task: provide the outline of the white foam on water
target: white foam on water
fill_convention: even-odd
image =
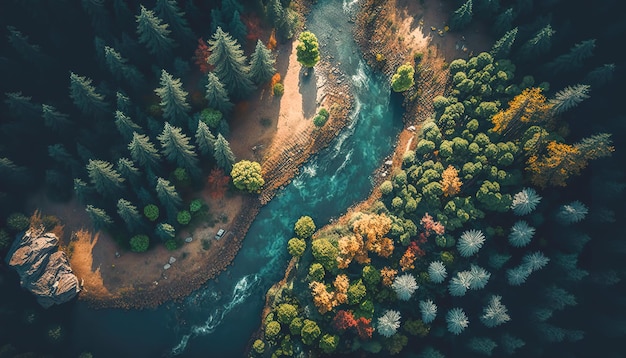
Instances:
[[[358,0],[343,0],[343,8],[344,12],[349,13],[350,13],[354,11],[354,7],[358,2]]]

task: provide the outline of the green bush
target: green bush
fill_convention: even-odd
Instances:
[[[310,281],[317,281],[321,282],[323,279],[325,275],[325,270],[323,266],[319,263],[313,263],[309,268],[308,276]]]
[[[337,347],[339,343],[339,336],[335,335],[325,334],[321,337],[319,344],[319,347],[324,353],[329,354],[333,352]]]
[[[381,184],[379,188],[382,194],[385,195],[389,195],[393,190],[393,185],[391,181],[389,180],[387,180],[382,183]]]
[[[301,317],[295,317],[291,322],[289,326],[289,329],[292,335],[300,335],[304,323]]]
[[[352,305],[355,304],[359,304],[365,296],[367,292],[366,288],[361,279],[359,280],[349,286],[347,294],[348,298],[348,303]]]
[[[324,126],[327,121],[327,117],[325,117],[319,114],[318,114],[313,118],[313,122],[315,126],[319,128],[320,127]]]
[[[200,120],[204,122],[211,129],[216,129],[218,128],[223,117],[223,115],[220,111],[210,108],[206,108],[201,111],[200,116]]]
[[[322,107],[322,108],[319,109],[318,114],[319,115],[320,115],[327,119],[329,118],[330,114],[326,109]]]
[[[10,214],[6,221],[7,227],[9,231],[15,233],[23,231],[27,229],[30,225],[30,219],[25,215],[16,211],[15,213]]]
[[[159,209],[156,205],[152,204],[150,204],[145,206],[143,211],[145,216],[151,221],[155,221],[159,216]]]
[[[130,239],[130,243],[131,251],[136,252],[144,252],[148,249],[149,245],[149,239],[147,235],[135,235]]]
[[[269,339],[271,339],[277,336],[281,329],[281,326],[279,322],[275,321],[269,321],[265,326],[265,336]]]
[[[254,351],[259,355],[264,353],[265,349],[265,344],[262,340],[258,339],[254,341],[253,346]]]
[[[175,239],[170,239],[165,242],[165,244],[164,244],[167,250],[172,251],[176,250],[178,248],[178,244]]]
[[[283,95],[284,93],[284,85],[281,83],[276,83],[273,87],[273,92],[274,96],[279,97]]]
[[[290,324],[295,317],[296,317],[298,313],[297,309],[293,304],[284,303],[279,305],[276,309],[276,317],[278,322],[282,324]]]
[[[316,322],[311,320],[305,319],[301,332],[302,340],[304,344],[310,345],[318,338],[321,333],[320,329]]]
[[[185,225],[189,224],[189,223],[191,219],[191,215],[189,211],[185,210],[180,210],[177,215],[177,219],[178,223],[184,226]]]
[[[313,220],[310,216],[301,216],[295,224],[294,229],[296,236],[303,239],[310,238],[313,234],[315,232],[316,228],[315,224]]]
[[[292,256],[297,257],[301,257],[304,252],[306,248],[306,244],[305,240],[297,238],[293,238],[288,241],[288,251]]]
[[[202,200],[200,199],[195,199],[191,201],[189,206],[189,210],[191,214],[194,214],[201,210],[204,204]]]

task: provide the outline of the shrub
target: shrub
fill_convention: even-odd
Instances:
[[[321,337],[319,344],[319,347],[324,353],[329,354],[333,352],[337,347],[339,342],[339,336],[335,335],[325,334]]]
[[[20,232],[25,230],[29,227],[30,223],[30,219],[25,215],[21,213],[16,212],[11,214],[10,214],[6,221],[7,227],[10,231],[15,233]]]
[[[314,222],[312,218],[308,216],[301,216],[295,224],[294,226],[294,230],[297,236],[298,237],[303,239],[310,238],[315,231],[316,227]]]
[[[318,115],[322,116],[327,119],[329,118],[330,114],[326,109],[322,107],[322,108],[319,109],[318,114]]]
[[[189,211],[185,210],[181,210],[183,211],[178,212],[177,216],[177,220],[179,224],[183,225],[183,226],[188,224],[189,223],[191,219],[191,215]]]
[[[263,354],[265,350],[265,344],[262,340],[258,339],[254,341],[253,346],[254,351],[258,354]]]
[[[190,202],[189,209],[190,213],[193,214],[201,210],[203,205],[204,205],[203,201],[200,199],[195,199]]]
[[[396,92],[402,92],[407,90],[414,85],[414,68],[410,63],[406,63],[406,64],[399,66],[395,74],[392,76],[391,83],[392,90]]]
[[[288,245],[288,251],[292,256],[297,257],[301,257],[304,252],[306,248],[306,242],[302,239],[297,238],[293,238],[289,240]]]
[[[217,129],[219,126],[223,116],[221,112],[217,110],[210,108],[206,108],[201,111],[200,116],[200,120],[209,126],[209,128],[213,129]]]
[[[274,96],[279,97],[283,95],[284,93],[284,85],[280,83],[276,83],[273,87],[273,92]]]
[[[272,320],[272,321],[267,322],[265,326],[265,336],[269,339],[271,339],[275,337],[280,332],[281,328],[280,323]]]
[[[177,240],[170,239],[165,242],[165,244],[164,244],[167,250],[172,251],[176,250],[178,247],[178,243],[175,241]]]
[[[324,125],[327,121],[328,118],[323,116],[319,114],[317,114],[313,119],[313,123],[317,128],[324,126]]]
[[[279,323],[284,324],[290,324],[297,315],[298,314],[297,309],[293,304],[283,303],[278,306],[276,310],[276,316]]]
[[[149,245],[149,239],[147,235],[135,235],[130,239],[130,243],[131,251],[136,252],[144,252],[148,249]]]
[[[308,274],[309,280],[321,282],[323,279],[325,275],[325,270],[323,266],[319,263],[313,263],[309,268],[309,272]]]
[[[289,329],[292,335],[300,335],[304,323],[301,317],[295,317],[291,322],[289,325]]]
[[[379,186],[380,190],[383,195],[387,195],[391,193],[393,190],[393,185],[391,181],[390,180],[386,180]]]
[[[3,229],[0,229],[0,251],[4,249],[10,245],[11,241],[9,234]]]
[[[304,344],[310,345],[318,338],[321,333],[320,329],[316,322],[311,320],[305,319],[303,325],[301,332],[302,340]]]
[[[156,205],[152,204],[151,204],[144,206],[144,215],[151,221],[155,221],[159,216],[159,209]]]

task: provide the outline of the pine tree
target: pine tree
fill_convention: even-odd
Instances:
[[[117,21],[118,26],[123,26],[132,23],[134,17],[132,13],[129,8],[126,0],[113,0],[113,4],[114,14],[115,18]]]
[[[222,19],[222,12],[221,10],[217,8],[213,8],[210,12],[210,25],[211,33],[213,33],[219,28],[226,28],[226,25]]]
[[[55,130],[53,131],[61,132],[66,129],[71,125],[71,121],[68,119],[68,115],[57,111],[56,108],[50,105],[42,104],[42,114],[44,121],[44,125],[49,128]]]
[[[235,157],[233,153],[227,140],[223,137],[221,133],[218,133],[217,139],[215,142],[214,151],[214,155],[217,162],[218,167],[223,168],[227,173],[231,171],[233,163],[235,162]]]
[[[138,185],[141,178],[141,173],[139,169],[135,165],[133,161],[127,158],[121,157],[123,158],[119,158],[116,166],[116,170],[120,173],[120,175],[124,178],[134,186]]]
[[[234,11],[232,18],[228,25],[228,33],[241,44],[245,44],[247,32],[247,28],[246,27],[241,20],[240,13],[239,11]]]
[[[60,164],[64,167],[71,170],[73,174],[77,174],[80,166],[79,161],[67,150],[63,144],[57,143],[59,144],[49,145],[48,148],[48,155],[54,160]]]
[[[105,210],[95,207],[92,205],[87,205],[86,210],[93,223],[94,229],[98,231],[107,227],[113,223],[113,221],[109,215],[107,214]]]
[[[490,52],[494,59],[503,59],[507,58],[510,52],[512,46],[516,38],[518,31],[517,27],[513,29],[506,32],[493,46]]]
[[[467,26],[471,21],[473,17],[473,13],[472,8],[473,4],[472,0],[468,0],[456,10],[454,12],[450,20],[450,25],[453,30],[461,30]]]
[[[582,83],[588,84],[594,87],[600,87],[604,85],[609,82],[612,78],[615,71],[615,64],[604,64],[594,69],[587,74],[584,79]]]
[[[76,177],[73,182],[73,186],[74,192],[80,203],[84,204],[88,202],[91,198],[94,193],[94,189],[81,179]]]
[[[124,178],[122,178],[118,172],[113,168],[112,164],[106,161],[90,159],[86,167],[91,182],[99,193],[104,196],[115,194],[119,192],[123,187]]]
[[[40,46],[30,43],[28,37],[14,27],[12,26],[7,26],[8,34],[8,40],[11,45],[21,57],[24,60],[39,67],[49,62],[50,58],[42,52]]]
[[[161,144],[163,154],[167,159],[188,170],[188,172],[194,174],[198,172],[197,163],[197,157],[194,151],[194,146],[190,144],[190,138],[183,134],[180,128],[172,126],[166,121],[162,133],[157,138]]]
[[[117,80],[125,80],[127,83],[135,88],[141,88],[144,82],[144,78],[137,68],[127,63],[127,59],[123,58],[119,52],[109,46],[105,46],[104,49],[106,64],[109,70]]]
[[[193,46],[195,36],[190,28],[188,23],[185,17],[185,13],[178,7],[176,0],[157,0],[155,10],[158,15],[163,21],[169,25],[172,32],[178,39],[181,42],[188,46]]]
[[[136,206],[133,205],[130,201],[120,198],[117,203],[117,212],[118,214],[126,224],[128,230],[132,232],[138,229],[142,226],[142,220],[143,218]]]
[[[249,77],[249,68],[247,65],[247,60],[241,49],[240,44],[227,33],[226,34],[219,26],[216,31],[208,42],[211,53],[208,62],[215,67],[214,72],[224,85],[230,95],[241,98],[245,96],[254,89],[254,85]]]
[[[116,93],[116,109],[124,113],[131,113],[132,107],[132,105],[129,98],[125,93],[119,91],[117,92]]]
[[[159,238],[164,241],[172,240],[175,236],[175,229],[171,224],[165,223],[159,223],[156,228],[155,231],[155,235]]]
[[[595,45],[595,39],[594,39],[584,41],[573,46],[568,53],[559,56],[551,62],[546,64],[545,67],[549,72],[550,74],[555,75],[561,74],[567,72],[572,72],[581,68],[583,65],[584,60],[592,56]]]
[[[489,300],[488,305],[483,308],[483,314],[480,318],[481,322],[486,326],[492,328],[500,325],[509,321],[510,317],[507,312],[507,308],[501,302],[501,296],[496,295],[492,295]]]
[[[32,102],[32,97],[23,95],[22,92],[8,92],[4,94],[7,97],[4,102],[9,108],[12,114],[16,117],[24,119],[29,120],[36,118],[42,110],[40,105]]]
[[[211,132],[208,126],[203,122],[199,120],[197,130],[195,136],[196,144],[198,148],[203,155],[213,155],[214,147],[215,149],[216,138]]]
[[[70,96],[77,107],[86,115],[96,115],[107,111],[107,105],[102,94],[97,93],[95,87],[91,86],[92,80],[86,77],[77,75],[70,71]]]
[[[513,26],[513,20],[515,19],[516,15],[512,8],[508,8],[497,16],[494,22],[493,29],[493,33],[497,36],[503,36],[506,32],[511,30]]]
[[[232,110],[233,106],[228,97],[228,92],[220,80],[213,72],[209,72],[207,76],[208,80],[206,87],[206,92],[205,97],[207,100],[208,107],[216,109],[223,113],[228,113]]]
[[[126,141],[130,141],[133,137],[133,133],[142,131],[141,127],[132,121],[130,117],[127,116],[122,112],[118,110],[115,113],[115,124],[118,130],[124,139]]]
[[[137,31],[139,38],[139,42],[145,45],[151,54],[156,56],[161,59],[164,59],[168,57],[175,44],[169,36],[170,32],[168,24],[163,24],[161,19],[156,16],[153,11],[146,9],[142,4],[140,7],[140,15],[136,15]]]
[[[275,62],[270,50],[258,39],[254,52],[251,57],[250,68],[250,77],[257,85],[260,84],[265,83],[270,80],[276,71],[274,66]]]
[[[235,13],[236,12],[240,13],[244,10],[243,9],[242,5],[236,0],[222,0],[221,5],[221,10],[225,19],[230,19]]]
[[[525,61],[536,58],[546,53],[550,50],[552,42],[552,38],[555,33],[550,24],[548,24],[537,32],[534,36],[523,45],[519,50],[519,56]]]
[[[149,137],[135,132],[131,141],[128,146],[132,159],[140,165],[152,170],[159,168],[161,159],[156,148],[150,141]]]
[[[160,105],[163,111],[163,117],[170,121],[178,123],[186,123],[187,117],[187,112],[189,111],[190,107],[186,100],[187,92],[182,89],[182,85],[180,79],[175,79],[168,73],[164,70],[162,70],[160,83],[161,87],[155,89],[155,93],[159,96],[161,100]]]
[[[159,177],[157,180],[155,189],[160,202],[165,208],[167,212],[169,219],[173,221],[175,219],[182,202],[182,201],[175,187],[167,180]]]
[[[569,86],[560,91],[556,93],[554,98],[549,100],[549,104],[553,113],[557,115],[577,106],[581,102],[586,99],[590,97],[588,93],[590,86],[586,85],[579,84],[574,86]]]
[[[109,12],[105,6],[105,0],[82,0],[81,3],[83,8],[91,18],[93,27],[97,35],[102,37],[109,38],[111,33],[111,26],[109,21],[110,17]]]
[[[266,15],[275,28],[281,27],[284,21],[285,15],[285,11],[282,5],[281,0],[269,0],[268,4],[267,4],[265,9]]]

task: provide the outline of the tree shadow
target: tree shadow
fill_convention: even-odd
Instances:
[[[317,76],[313,68],[307,69],[303,68],[299,74],[299,92],[302,96],[302,107],[304,118],[312,118],[315,114],[316,109],[317,105]]]

